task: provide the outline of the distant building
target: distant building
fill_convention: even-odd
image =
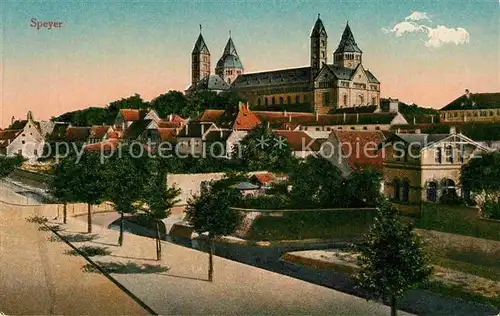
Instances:
[[[42,134],[42,130],[40,122],[34,120],[31,110],[29,111],[26,120],[18,120],[14,121],[14,117],[11,125],[6,129],[0,132],[0,155],[10,156],[19,155],[31,160],[37,160],[43,153],[43,149],[45,142],[45,135]],[[43,133],[50,131],[50,127],[46,127],[50,124],[44,124],[44,129]]]
[[[489,149],[461,134],[455,134],[453,130],[450,134],[394,134],[385,142],[383,168],[385,194],[397,203],[406,204],[418,204],[425,201],[430,202],[438,202],[444,196],[461,196],[463,192],[459,186],[461,167],[465,164],[475,155],[482,152],[488,152]]]
[[[500,121],[500,92],[492,93],[472,93],[468,90],[465,90],[465,94],[454,100],[440,110],[440,116],[441,122],[487,122]]]

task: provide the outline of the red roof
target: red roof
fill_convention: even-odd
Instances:
[[[184,119],[178,115],[174,114],[170,116],[169,119],[171,122],[180,123],[178,124],[183,124],[185,123],[185,119]]]
[[[90,127],[85,127],[69,126],[66,130],[66,140],[71,141],[86,141],[88,138],[90,134]]]
[[[122,116],[124,121],[137,121],[141,119],[141,114],[139,110],[135,109],[120,109],[120,112]]]
[[[250,110],[248,109],[247,105],[242,105],[238,112],[238,113],[233,125],[233,129],[240,130],[251,130],[255,128],[257,126],[261,124],[261,120]]]
[[[172,121],[166,120],[162,120],[158,122],[158,127],[161,128],[172,128],[181,127],[183,123],[179,122]]]
[[[319,151],[321,147],[321,142],[312,138],[306,133],[302,131],[292,131],[280,130],[274,132],[276,135],[281,136],[287,139],[289,146],[292,151],[305,151],[309,149],[309,148],[315,151]]]
[[[264,185],[264,184],[276,182],[276,177],[271,173],[265,173],[261,174],[255,174],[254,176],[257,180],[260,183]]]
[[[90,130],[90,137],[94,138],[98,138],[100,139],[104,138],[106,134],[107,134],[111,127],[109,126],[101,126],[95,125],[97,126],[92,126]]]
[[[118,146],[120,141],[117,139],[112,138],[114,139],[110,139],[103,142],[86,145],[84,148],[84,151],[110,151],[115,150]]]
[[[160,136],[161,141],[171,141],[169,142],[175,141],[177,133],[177,129],[175,128],[158,128],[158,132]]]
[[[344,157],[346,157],[348,164],[354,169],[370,167],[373,167],[381,169],[383,165],[383,152],[375,150],[386,138],[381,131],[342,131],[336,130],[331,133],[337,138]]]
[[[199,118],[198,120],[202,122],[217,122],[224,112],[224,110],[205,110]]]

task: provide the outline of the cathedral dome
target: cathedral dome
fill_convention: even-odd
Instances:
[[[236,56],[231,54],[229,55],[225,55],[220,58],[217,64],[217,68],[243,68],[243,66],[238,56]]]

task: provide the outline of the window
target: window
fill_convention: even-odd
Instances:
[[[438,163],[442,163],[442,148],[439,147],[435,149],[435,162]]]
[[[346,94],[344,94],[343,99],[343,105],[346,106],[348,105],[348,98]]]
[[[329,92],[324,92],[323,95],[323,105],[329,105],[330,101],[330,96]]]
[[[280,97],[279,100],[279,104],[282,105],[284,104],[284,100],[283,97]]]
[[[259,97],[257,101],[259,107],[260,105],[261,107],[261,100]]]
[[[275,97],[272,97],[271,101],[272,105],[275,105]]]
[[[453,151],[453,147],[451,146],[446,146],[445,152],[445,156],[446,162],[451,163],[455,162],[454,161],[454,159],[453,155],[454,155]]]
[[[408,180],[404,180],[403,182],[402,189],[402,198],[403,202],[409,202],[409,197],[410,185]]]
[[[23,139],[22,144],[25,144],[25,141]]]
[[[316,131],[321,131],[321,128],[320,127],[316,127]]]
[[[376,105],[376,97],[372,97],[372,105]]]
[[[393,198],[394,196],[394,200],[399,201],[400,199],[401,184],[399,180],[397,178],[393,180],[394,193]]]
[[[359,105],[363,105],[364,101],[364,99],[363,95],[359,95],[358,98]]]
[[[306,103],[308,102],[308,98],[307,95],[304,95],[303,99],[305,104]]]
[[[437,198],[437,186],[436,182],[429,182],[427,188],[427,201],[434,202],[436,202]]]
[[[300,97],[298,94],[295,98],[295,103],[299,104],[300,102]]]
[[[265,96],[264,101],[264,102],[267,107],[268,103],[268,98],[266,97]]]
[[[287,96],[287,104],[291,104],[291,96]]]

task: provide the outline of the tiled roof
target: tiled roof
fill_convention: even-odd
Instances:
[[[104,138],[108,131],[111,127],[109,126],[103,126],[95,125],[91,127],[90,132],[90,137],[95,138],[101,139]]]
[[[56,122],[52,131],[47,137],[48,140],[52,140],[54,141],[61,140],[65,140],[66,138],[66,131],[70,124],[68,123],[66,123]]]
[[[65,137],[67,141],[87,141],[90,134],[90,127],[76,127],[70,126],[66,129],[65,133]]]
[[[225,142],[231,134],[233,130],[220,129],[218,130],[212,130],[205,134],[204,138],[203,139],[204,141],[213,142],[217,142],[215,141],[221,142]]]
[[[338,114],[349,113],[347,114],[356,113],[374,113],[375,111],[378,107],[375,105],[371,105],[367,106],[352,107],[344,108],[338,108],[333,110],[328,114]]]
[[[253,129],[262,123],[260,119],[249,109],[248,109],[247,105],[242,105],[240,109],[239,110],[233,125],[232,128],[236,130],[251,130]]]
[[[377,147],[386,139],[385,135],[379,131],[340,131],[336,130],[331,132],[337,139],[340,145],[344,157],[346,157],[348,164],[354,169],[369,167],[373,167],[381,169],[383,165],[383,151],[377,151]]]
[[[353,73],[354,75],[355,69],[338,66],[331,64],[328,65],[328,66],[338,79],[345,80],[351,80]]]
[[[273,133],[279,136],[281,136],[287,139],[288,144],[292,151],[303,151],[307,149],[307,147],[315,151],[319,151],[321,147],[322,142],[319,141],[312,138],[303,131],[283,131],[274,131]],[[311,143],[312,141],[312,146],[307,146]]]
[[[8,129],[15,130],[20,130],[24,129],[25,125],[27,124],[27,120],[17,120],[13,122],[11,126],[8,127]]]
[[[162,120],[158,122],[158,127],[161,128],[174,128],[182,126],[180,122],[174,122],[166,120]]]
[[[468,98],[465,94],[459,97],[441,109],[441,111],[451,110],[472,109],[483,109],[500,108],[500,91],[495,93],[470,93]]]
[[[243,68],[243,65],[238,55],[234,44],[231,37],[230,37],[225,47],[223,54],[217,63],[217,68]]]
[[[120,140],[113,138],[99,143],[89,144],[84,147],[84,151],[110,151],[115,150],[118,146],[120,142]]]
[[[264,185],[268,183],[272,183],[276,182],[276,177],[271,173],[264,173],[260,174],[255,174],[253,177],[262,185]]]
[[[204,122],[212,122],[214,123],[218,121],[220,117],[224,114],[224,110],[213,110],[207,109],[209,110],[205,110],[198,119],[199,121]]]
[[[186,120],[181,117],[181,116],[174,114],[173,114],[169,116],[168,120],[172,122],[183,124],[184,124]]]
[[[371,71],[365,69],[365,71],[368,77],[369,82],[374,83],[380,83],[380,81],[375,77]]]
[[[125,122],[126,121],[138,121],[142,119],[147,115],[148,111],[149,110],[141,109],[120,109],[120,112]]]
[[[262,87],[276,85],[296,84],[300,83],[305,84],[309,84],[311,80],[311,67],[301,67],[299,68],[294,68],[277,70],[254,73],[250,73],[239,75],[231,86],[237,88],[254,87]]]
[[[160,140],[163,141],[174,142],[176,139],[177,132],[176,128],[158,128],[158,133],[160,137]]]
[[[50,121],[38,121],[41,135],[44,137],[51,134],[54,128],[55,124],[54,122]]]
[[[202,90],[228,90],[230,87],[222,78],[217,75],[213,74],[208,76],[207,76],[198,81],[195,85],[191,85],[188,89],[188,91],[197,89]]]
[[[337,49],[336,49],[334,53],[338,53],[351,52],[363,53],[362,52],[357,45],[351,30],[349,26],[349,24],[346,24],[341,40]]]

